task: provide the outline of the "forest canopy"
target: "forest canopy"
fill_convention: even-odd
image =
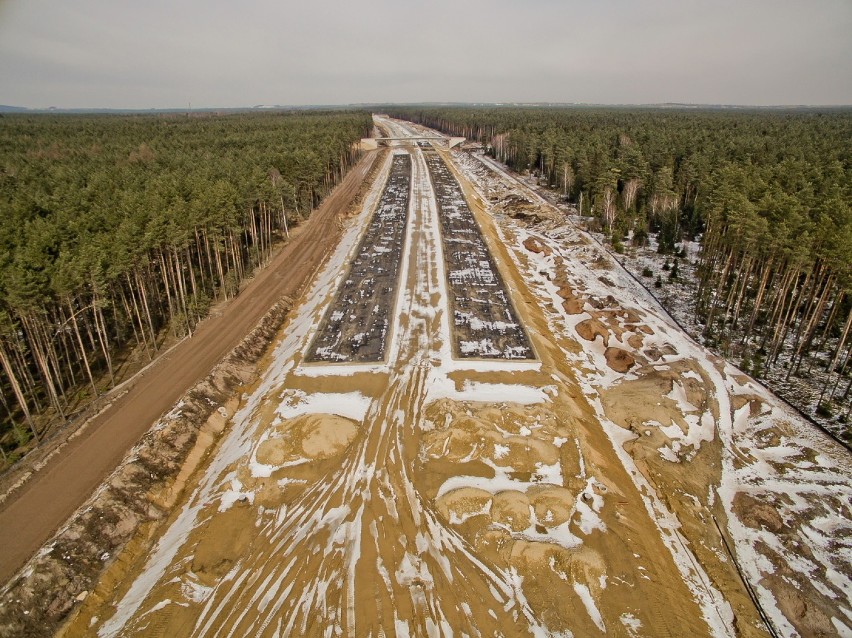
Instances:
[[[166,334],[189,334],[213,302],[235,294],[243,277],[268,258],[274,241],[288,234],[288,225],[305,218],[359,157],[355,143],[372,129],[370,114],[361,112],[297,112],[291,113],[115,116],[9,115],[0,120],[0,397],[3,403],[0,453],[16,449],[41,433],[43,416],[64,416],[82,395],[97,395],[115,380],[116,358],[135,348],[153,356]]]
[[[642,246],[653,235],[660,253],[685,257],[682,240],[701,241],[693,303],[706,342],[730,358],[736,352],[746,368],[757,376],[782,363],[786,377],[808,374],[815,364],[828,371],[819,401],[810,408],[831,414],[830,401],[835,398],[848,419],[850,384],[844,389],[840,381],[849,374],[852,310],[852,112],[848,109],[729,110],[717,109],[498,107],[407,107],[390,109],[391,114],[484,144],[488,153],[520,173],[529,172],[577,206],[581,215],[591,216],[617,252],[624,250],[624,242]]]

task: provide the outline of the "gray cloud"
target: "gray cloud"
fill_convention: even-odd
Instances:
[[[293,2],[200,0],[134,2],[89,0],[61,3],[38,0],[0,0],[0,103],[31,106],[104,107],[245,106],[262,103],[305,104],[393,101],[540,101],[622,103],[676,102],[762,104],[852,104],[852,4],[847,0],[645,0],[533,0],[526,2],[499,0],[368,1],[344,3],[322,0]]]

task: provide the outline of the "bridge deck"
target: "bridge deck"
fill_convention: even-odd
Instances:
[[[378,141],[389,141],[412,140],[447,140],[450,138],[438,136],[407,136],[405,137],[384,137],[372,138]]]

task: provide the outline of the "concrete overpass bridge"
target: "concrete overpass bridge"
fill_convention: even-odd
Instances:
[[[462,137],[422,136],[410,136],[408,137],[393,137],[363,138],[361,141],[361,146],[363,150],[368,150],[375,149],[379,146],[404,146],[414,144],[423,141],[428,142],[433,144],[444,145],[448,148],[453,148],[463,143],[466,138]]]

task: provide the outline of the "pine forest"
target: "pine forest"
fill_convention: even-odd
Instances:
[[[775,378],[774,389],[812,382],[811,404],[796,407],[827,424],[848,443],[852,377],[852,116],[848,109],[757,110],[498,106],[485,108],[408,107],[392,109],[392,114],[483,144],[487,152],[519,173],[533,175],[589,216],[617,253],[654,241],[658,251],[674,260],[674,269],[687,256],[682,241],[699,241],[689,300],[704,343],[758,378]]]
[[[118,382],[121,367],[131,355],[150,361],[166,341],[190,334],[212,304],[237,294],[241,281],[268,259],[275,245],[289,234],[289,226],[303,220],[360,157],[355,143],[373,127],[368,113],[333,111],[249,114],[53,115],[8,115],[0,119],[0,395],[0,466],[10,462],[87,402]]]

